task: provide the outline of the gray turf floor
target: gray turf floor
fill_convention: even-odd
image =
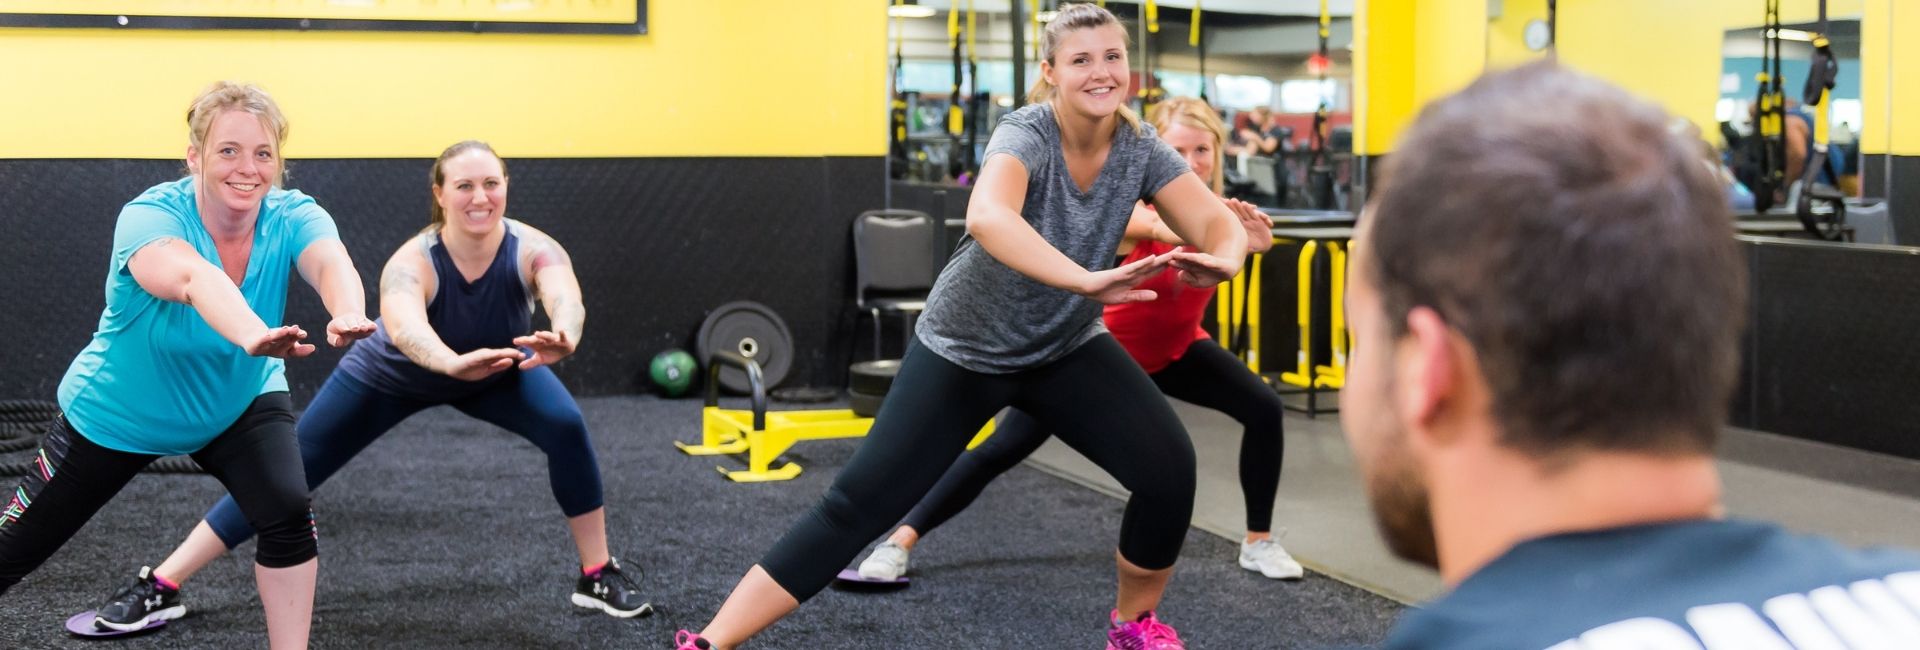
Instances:
[[[754,485],[730,484],[712,466],[737,460],[682,456],[670,442],[698,438],[698,401],[605,396],[581,400],[601,457],[615,555],[646,570],[645,588],[659,612],[648,619],[618,620],[568,604],[577,558],[547,486],[544,459],[529,443],[446,408],[427,411],[400,425],[317,492],[323,561],[312,636],[315,648],[668,648],[675,629],[699,626],[715,611],[734,582],[821,492],[859,443],[855,440],[803,442],[790,456],[808,469],[794,481]],[[974,507],[928,538],[914,553],[914,586],[896,593],[824,592],[750,645],[755,648],[1099,648],[1112,594],[1112,554],[1122,502],[1023,465],[989,487]],[[184,591],[189,615],[154,634],[110,642],[71,640],[60,628],[65,617],[93,605],[143,564],[158,564],[222,490],[206,476],[142,475],[38,572],[0,599],[0,648],[264,648],[264,625],[252,584],[251,542],[203,571]],[[1161,613],[1195,649],[1354,647],[1379,643],[1401,605],[1313,573],[1300,582],[1274,582],[1237,568],[1235,543],[1192,530]]]

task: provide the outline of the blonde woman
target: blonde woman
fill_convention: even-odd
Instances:
[[[1246,507],[1246,532],[1238,559],[1239,566],[1274,579],[1299,579],[1304,569],[1271,537],[1271,519],[1283,461],[1282,408],[1278,395],[1199,327],[1215,288],[1180,288],[1176,270],[1170,269],[1138,286],[1156,292],[1158,300],[1109,305],[1103,310],[1106,327],[1165,395],[1228,414],[1244,427],[1239,459],[1239,475]],[[1032,454],[1051,436],[1033,417],[1017,409],[1009,411],[991,438],[959,460],[859,568],[860,576],[877,580],[895,580],[907,572],[909,553],[921,538],[971,504],[987,484]],[[1177,96],[1158,105],[1153,122],[1161,138],[1183,156],[1196,175],[1209,179],[1217,193],[1221,187],[1220,162],[1225,130],[1213,109],[1198,99]],[[1148,204],[1138,205],[1121,252],[1123,264],[1167,253],[1181,244]],[[1247,202],[1226,199],[1247,231],[1249,252],[1263,252],[1271,246],[1271,219]]]
[[[36,458],[38,471],[25,479],[0,519],[0,593],[37,568],[144,467],[165,455],[188,454],[236,496],[239,510],[260,529],[255,572],[273,649],[306,647],[317,571],[315,534],[282,359],[311,354],[304,329],[281,322],[294,269],[317,291],[332,319],[326,327],[328,343],[339,348],[373,333],[375,325],[365,317],[363,286],[329,214],[304,193],[280,189],[287,122],[275,102],[256,86],[221,82],[204,91],[189,110],[188,177],[154,186],[123,207],[117,222],[99,329],[67,370],[57,392],[64,414],[51,427]],[[95,626],[129,630],[181,614],[176,584],[148,569],[120,591],[154,604],[140,615],[120,622],[103,611]]]
[[[1246,248],[1244,227],[1183,159],[1123,105],[1130,94],[1126,31],[1110,12],[1089,4],[1065,5],[1043,31],[1041,77],[1029,96],[1033,103],[1008,115],[994,132],[967,214],[968,238],[937,280],[897,378],[864,443],[822,499],[746,574],[712,621],[698,634],[683,630],[676,637],[678,648],[733,648],[794,610],[920,500],[955,460],[980,424],[1009,405],[1033,415],[1121,482],[1131,493],[1117,551],[1118,595],[1105,626],[1109,642],[1128,648],[1182,648],[1177,634],[1154,615],[1189,526],[1195,482],[1193,449],[1179,420],[1150,379],[1099,322],[1103,304],[1148,301],[1157,295],[1137,286],[1172,267],[1185,288],[1208,288],[1238,273]],[[1196,245],[1112,268],[1114,256],[1140,199],[1157,205],[1171,230]]]

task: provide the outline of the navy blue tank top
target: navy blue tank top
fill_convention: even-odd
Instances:
[[[429,236],[428,252],[439,287],[426,307],[429,324],[442,341],[455,352],[463,354],[477,349],[514,347],[511,339],[532,332],[532,300],[525,280],[519,273],[517,223],[509,220],[504,238],[489,268],[476,280],[469,283],[459,271],[437,233]],[[392,342],[383,320],[377,320],[376,333],[351,348],[337,369],[381,392],[433,402],[454,400],[484,388],[517,368],[472,383],[423,369],[403,354]]]

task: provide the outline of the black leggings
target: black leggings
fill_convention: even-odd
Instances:
[[[254,526],[262,531],[255,561],[269,569],[299,565],[317,556],[316,530],[294,432],[294,421],[289,393],[275,392],[258,396],[234,424],[191,457],[226,486]],[[46,561],[142,469],[162,456],[116,451],[91,442],[61,417],[52,425],[35,458],[35,468],[9,496],[9,506],[0,516],[0,595]]]
[[[1193,342],[1180,359],[1150,377],[1165,395],[1228,414],[1245,427],[1239,454],[1239,476],[1246,508],[1246,525],[1248,532],[1269,532],[1283,458],[1282,407],[1278,395],[1229,353],[1209,339]],[[1035,419],[1019,410],[1010,410],[988,440],[959,459],[902,522],[924,536],[969,506],[990,482],[1032,454],[1051,436]]]
[[[899,520],[938,480],[981,426],[1003,407],[1014,406],[1048,424],[1062,440],[1100,466],[1131,492],[1121,524],[1119,553],[1130,563],[1152,571],[1173,566],[1190,523],[1195,483],[1193,445],[1175,414],[1145,373],[1109,335],[1101,334],[1059,360],[1041,367],[1009,374],[986,374],[968,371],[913,342],[866,439],[817,505],[799,519],[759,563],[784,590],[803,602],[819,591],[873,539]]]

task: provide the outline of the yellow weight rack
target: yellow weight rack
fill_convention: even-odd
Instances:
[[[716,465],[718,472],[736,482],[765,482],[789,480],[799,475],[803,469],[798,463],[788,462],[773,466],[779,457],[800,441],[863,437],[870,429],[874,419],[856,415],[849,409],[769,411],[767,393],[759,363],[737,354],[723,351],[715,354],[707,366],[705,404],[702,414],[702,437],[699,443],[675,442],[675,446],[688,455],[701,456],[746,454],[747,469],[737,471]],[[717,372],[724,365],[742,369],[750,379],[751,410],[719,408]],[[967,446],[971,450],[992,434],[994,424],[990,419]]]

